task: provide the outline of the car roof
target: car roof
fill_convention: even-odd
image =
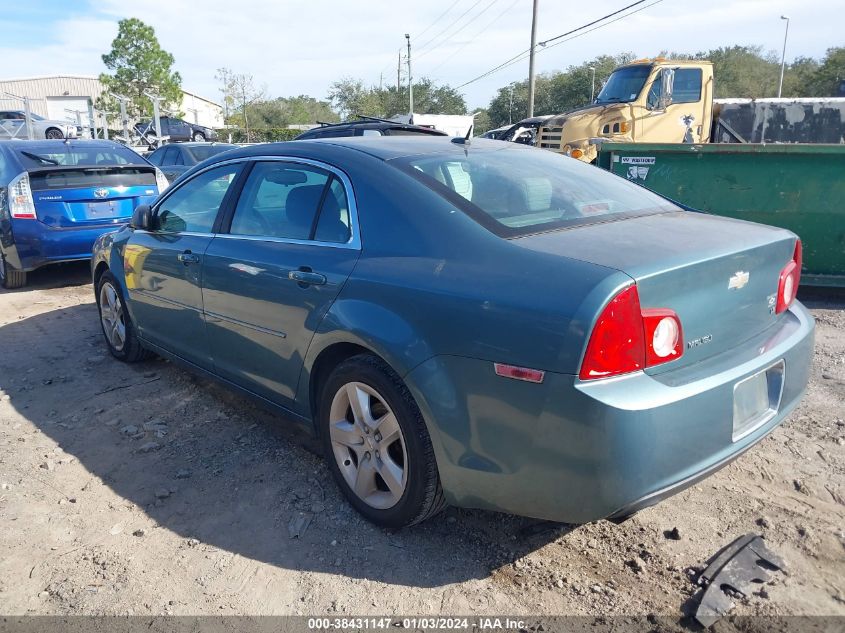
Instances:
[[[429,134],[433,136],[442,136],[446,134],[439,130],[433,128],[400,122],[396,122],[385,120],[361,119],[361,120],[324,124],[318,127],[313,128],[302,133],[299,137],[304,137],[314,134],[320,133],[326,130],[363,129],[381,130],[390,129],[402,129],[422,131],[425,134]]]
[[[534,148],[517,144],[508,144],[488,139],[476,138],[465,144],[463,137],[434,136],[410,137],[403,136],[391,137],[338,137],[260,144],[233,150],[207,160],[206,164],[220,160],[227,160],[257,156],[287,156],[330,160],[333,150],[354,150],[385,161],[403,157],[452,153],[463,155],[465,151],[501,151],[507,149],[514,149],[530,151]]]
[[[23,146],[27,149],[47,151],[54,149],[60,149],[69,147],[79,149],[105,149],[124,148],[133,151],[125,146],[112,141],[79,139],[73,140],[35,140],[13,139],[3,143],[4,146],[20,150]]]

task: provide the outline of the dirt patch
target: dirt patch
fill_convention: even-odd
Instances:
[[[774,583],[737,605],[736,613],[845,615],[845,300],[829,296],[809,301],[818,325],[812,381],[802,404],[782,427],[735,463],[687,491],[618,525],[604,521],[582,526],[564,526],[486,512],[453,509],[416,528],[393,533],[366,524],[343,500],[303,430],[258,408],[245,399],[159,359],[128,367],[110,358],[103,343],[85,267],[70,267],[35,277],[33,287],[0,295],[0,525],[0,605],[13,614],[627,614],[657,614],[680,617],[691,608],[695,577],[709,555],[741,534],[758,531],[789,564],[789,574],[776,574]]]

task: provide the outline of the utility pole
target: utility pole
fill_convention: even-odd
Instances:
[[[401,48],[398,53],[397,68],[397,99],[401,91]]]
[[[593,103],[594,99],[595,91],[595,72],[596,70],[594,66],[591,66],[590,69],[592,71],[591,88],[591,94],[590,103]]]
[[[414,108],[413,97],[412,71],[411,60],[411,47],[410,36],[409,34],[405,34],[407,42],[407,57],[408,75],[409,97],[409,123],[413,123],[413,112]]]
[[[782,20],[786,20],[786,26],[785,30],[783,47],[781,68],[779,85],[778,90],[778,98],[781,98],[784,74],[785,64],[785,54],[787,42],[789,23],[790,17],[783,15],[781,17]]]
[[[131,141],[129,133],[129,122],[126,104],[129,99],[126,97],[120,95],[112,94],[118,100],[119,104],[121,125],[123,129],[123,137],[127,145],[131,144]]]
[[[528,117],[534,117],[535,86],[535,73],[534,69],[535,63],[536,34],[538,7],[538,0],[533,0],[532,24],[531,29],[531,40],[529,64],[528,99]]]
[[[514,94],[514,86],[515,85],[511,84],[510,89],[509,113],[509,125],[513,124],[512,123],[512,114]]]

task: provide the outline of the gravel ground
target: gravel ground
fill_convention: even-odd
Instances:
[[[26,290],[0,293],[0,603],[7,614],[280,614],[377,615],[493,614],[664,615],[679,619],[695,605],[693,577],[712,553],[741,534],[759,532],[790,568],[735,607],[735,614],[845,614],[845,301],[841,295],[820,295],[807,300],[818,323],[814,369],[805,400],[786,423],[738,461],[691,489],[618,525],[604,521],[582,526],[551,524],[486,512],[451,509],[419,527],[392,533],[366,523],[343,501],[313,444],[301,430],[218,386],[159,359],[128,367],[110,358],[103,343],[85,265],[38,272]]]

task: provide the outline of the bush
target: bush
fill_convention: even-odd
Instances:
[[[269,142],[288,141],[293,139],[303,132],[302,130],[273,127],[275,128],[260,128],[256,129],[250,128],[248,141],[245,130],[241,128],[225,128],[216,130],[218,137],[221,142],[228,142],[231,134],[231,143],[241,143],[250,142],[254,143],[265,142]]]

